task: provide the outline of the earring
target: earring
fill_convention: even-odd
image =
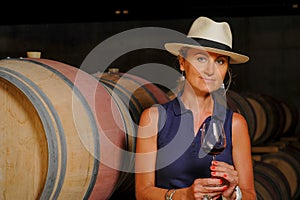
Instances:
[[[222,83],[220,89],[222,92],[223,90],[223,96],[225,96],[227,91],[227,89],[225,89],[225,87],[224,83]]]
[[[180,81],[185,81],[185,78],[184,71],[181,71],[181,74]]]
[[[184,71],[181,71],[181,75],[177,81],[177,92],[175,93],[177,93],[183,90],[185,82],[185,80]]]

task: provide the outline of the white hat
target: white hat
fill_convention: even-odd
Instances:
[[[226,55],[230,57],[230,64],[238,64],[247,62],[249,59],[249,57],[241,54],[236,53],[232,51],[232,36],[229,24],[226,22],[216,22],[206,17],[198,17],[193,23],[186,38],[191,38],[188,44],[180,43],[166,43],[165,48],[171,53],[177,56],[179,55],[179,52],[182,47],[188,47],[205,50],[209,52],[217,53],[222,55]]]

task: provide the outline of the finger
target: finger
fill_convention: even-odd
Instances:
[[[205,200],[203,199],[212,200],[218,199],[221,195],[221,193],[198,193],[194,195],[195,200],[196,199],[197,199]]]
[[[228,163],[217,161],[213,161],[211,167],[212,168],[219,171],[235,170],[233,165],[229,165]]]
[[[223,184],[223,180],[222,178],[218,178],[214,177],[212,178],[208,178],[196,179],[194,182],[195,187],[198,188],[204,187],[206,186],[210,186],[210,187],[212,186],[221,185]]]
[[[233,188],[237,185],[238,185],[239,181],[239,179],[237,173],[231,173],[233,174],[221,172],[211,172],[212,176],[216,177],[220,177],[218,178],[222,179],[223,185],[227,185],[228,187]]]
[[[236,173],[232,174],[224,172],[211,172],[211,175],[215,177],[218,177],[223,179],[223,184],[237,185],[239,180],[238,177],[238,175]]]

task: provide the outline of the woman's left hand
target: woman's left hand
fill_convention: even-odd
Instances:
[[[222,194],[226,199],[235,199],[236,195],[235,193],[235,189],[239,182],[238,173],[232,165],[230,165],[227,163],[219,161],[212,161],[211,170],[211,175],[217,177],[221,177],[224,181],[224,185],[225,183],[228,187],[227,188]]]

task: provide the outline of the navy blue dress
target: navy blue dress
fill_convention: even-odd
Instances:
[[[212,156],[206,155],[203,157],[199,157],[200,142],[202,125],[194,137],[193,122],[193,115],[191,111],[185,108],[179,97],[166,103],[161,105],[156,105],[159,111],[158,136],[157,142],[158,148],[156,164],[156,180],[155,184],[157,187],[169,189],[176,188],[174,189],[188,187],[193,183],[196,178],[204,178],[211,177],[210,170]],[[221,154],[217,155],[216,160],[223,161],[232,164],[232,134],[231,129],[233,112],[227,108],[224,128],[226,133],[227,145],[225,149]],[[204,121],[208,122],[211,117],[209,117]]]

